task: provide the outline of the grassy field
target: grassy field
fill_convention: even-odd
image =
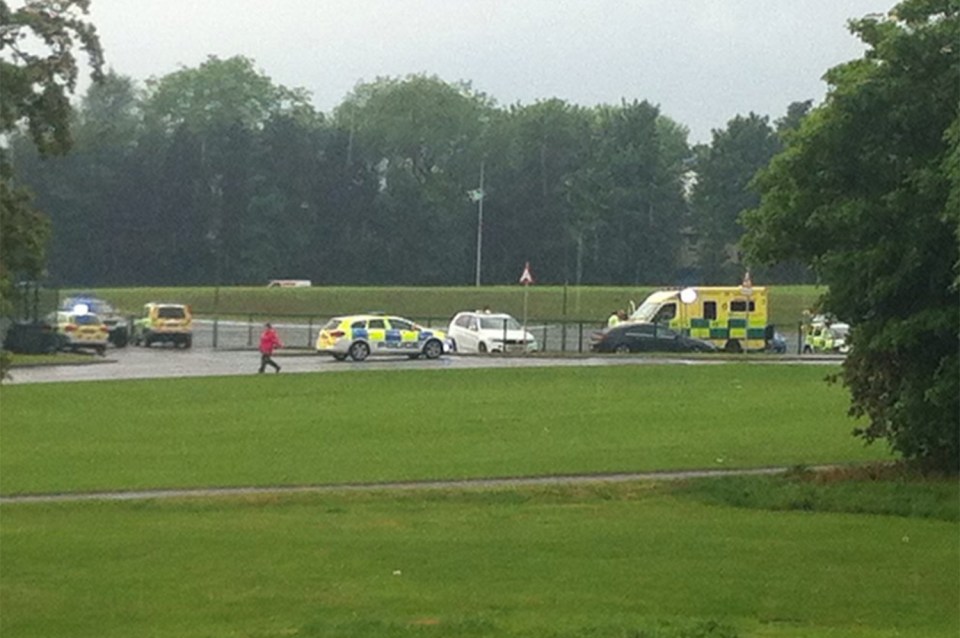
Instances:
[[[488,307],[522,316],[524,303],[523,286],[500,286],[441,288],[358,287],[269,288],[263,287],[220,287],[218,303],[214,303],[215,289],[211,287],[102,289],[95,292],[128,312],[135,312],[147,301],[167,301],[191,304],[198,314],[211,314],[216,306],[221,313],[242,316],[252,313],[266,315],[297,315],[321,317],[372,310],[379,310],[416,318],[448,318],[460,310]],[[530,286],[528,300],[528,317],[537,320],[604,321],[614,309],[628,307],[630,299],[639,304],[653,289],[649,287],[547,286]],[[819,296],[818,288],[810,286],[775,286],[770,288],[770,319],[775,325],[794,326],[799,322],[803,311],[811,307]]]
[[[957,635],[957,524],[937,518],[736,508],[702,500],[698,485],[619,484],[606,486],[470,491],[387,492],[83,504],[2,506],[2,633],[3,637],[305,637],[328,638],[405,637],[627,637],[690,638],[777,637],[952,638]],[[779,490],[766,479],[751,478],[747,484],[765,493]],[[943,500],[958,500],[955,485],[940,485]],[[913,492],[929,494],[929,486],[914,486]]]
[[[955,637],[960,631],[960,554],[957,542],[960,496],[956,479],[923,480],[881,469],[813,474],[799,467],[785,476],[525,488],[341,492],[108,502],[4,503],[0,508],[0,636],[8,637],[251,637],[718,638]],[[508,370],[366,371],[303,375],[0,386],[0,494],[215,485],[268,485],[527,475],[876,461],[888,458],[882,446],[866,447],[851,437],[844,391],[822,382],[829,366],[717,365]]]
[[[142,380],[107,383],[43,384],[4,387],[0,466],[2,494],[166,487],[299,484],[764,466],[884,460],[888,458],[882,446],[865,447],[849,434],[855,423],[845,416],[847,399],[842,388],[822,382],[832,367],[732,363],[716,365],[409,371],[352,371],[338,374]]]

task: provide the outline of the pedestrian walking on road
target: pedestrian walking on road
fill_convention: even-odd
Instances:
[[[276,373],[280,373],[281,367],[271,358],[275,349],[284,347],[271,323],[266,323],[264,331],[261,335],[259,349],[261,356],[261,361],[258,373],[264,373],[266,366],[269,365],[273,367]]]

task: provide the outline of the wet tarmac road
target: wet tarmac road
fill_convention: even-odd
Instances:
[[[7,383],[16,384],[134,379],[245,375],[256,374],[259,365],[259,354],[255,349],[234,350],[203,348],[182,349],[162,346],[147,348],[130,346],[122,349],[109,349],[104,359],[91,355],[88,363],[14,368]],[[282,374],[349,372],[359,370],[450,369],[520,367],[590,367],[616,365],[720,365],[745,359],[667,358],[659,356],[619,355],[549,356],[545,355],[517,356],[497,356],[446,355],[436,360],[411,360],[405,357],[372,358],[360,363],[349,361],[338,362],[327,356],[317,355],[308,350],[284,350],[274,356],[282,368]],[[833,365],[842,361],[842,357],[767,357],[749,362],[761,364],[802,363],[818,365]]]
[[[105,358],[90,356],[90,363],[15,368],[11,373],[11,384],[182,377],[242,375],[256,373],[259,366],[259,354],[254,350],[215,350],[208,348],[179,349],[170,347],[155,346],[150,348],[134,347],[108,350]],[[446,355],[436,360],[411,360],[405,357],[373,358],[361,363],[349,361],[338,362],[329,357],[312,354],[308,351],[285,351],[274,356],[282,368],[281,374],[354,371],[358,370],[449,369],[515,367],[588,366],[691,363],[699,365],[724,363],[719,361],[669,359],[626,356],[561,357],[533,356],[523,357]],[[268,368],[267,374],[276,374]]]

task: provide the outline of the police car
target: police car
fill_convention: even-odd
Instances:
[[[130,334],[127,319],[108,302],[89,294],[67,297],[61,304],[60,311],[65,312],[73,312],[77,309],[84,309],[78,314],[89,313],[96,314],[107,327],[109,331],[109,342],[120,348],[127,346]]]
[[[56,330],[62,337],[63,348],[74,351],[87,348],[92,349],[101,356],[105,354],[109,336],[109,327],[105,325],[99,316],[88,311],[85,307],[80,306],[71,311],[58,311],[51,317],[51,321],[56,321]]]
[[[452,351],[452,345],[445,332],[423,327],[410,320],[396,316],[376,314],[361,314],[331,318],[320,331],[316,341],[316,351],[321,354],[329,354],[339,361],[345,360],[348,356],[355,361],[362,361],[372,355],[406,355],[412,359],[422,356],[428,359],[435,359],[444,354]]]

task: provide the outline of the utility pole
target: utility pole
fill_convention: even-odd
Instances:
[[[478,204],[477,238],[476,259],[475,287],[481,286],[482,250],[483,216],[483,202],[485,197],[484,188],[484,173],[485,161],[481,160],[480,166],[479,187],[475,197]]]

